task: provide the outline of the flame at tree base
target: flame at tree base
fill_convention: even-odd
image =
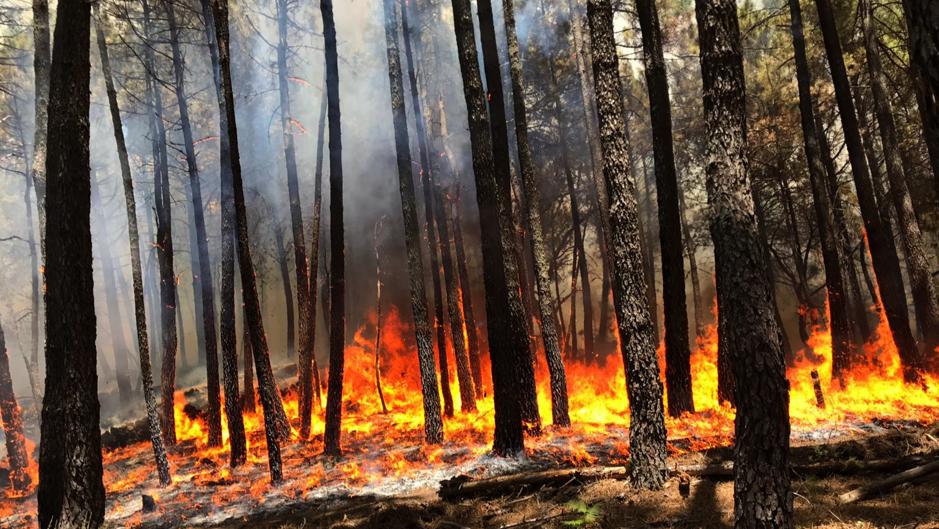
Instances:
[[[237,469],[228,468],[228,431],[223,417],[223,447],[207,447],[207,426],[202,418],[188,416],[183,392],[177,393],[175,414],[178,445],[170,453],[174,483],[168,489],[159,489],[149,443],[140,443],[105,453],[105,484],[109,495],[108,517],[130,527],[146,516],[139,512],[139,494],[142,490],[167,502],[214,510],[210,506],[305,500],[358,490],[394,494],[415,488],[435,486],[438,480],[456,473],[495,473],[526,464],[489,457],[494,415],[490,382],[484,380],[488,395],[477,399],[477,411],[444,419],[445,441],[442,445],[423,445],[423,412],[416,356],[405,337],[413,335],[392,310],[382,322],[381,380],[388,413],[382,413],[374,382],[374,321],[360,328],[346,351],[343,417],[343,458],[333,461],[322,457],[323,416],[314,412],[310,440],[300,440],[296,428],[283,447],[285,483],[275,487],[268,483],[262,415],[245,414],[249,458],[247,464]],[[800,351],[786,373],[790,384],[790,415],[794,438],[822,427],[852,433],[851,426],[881,419],[911,421],[923,424],[939,421],[939,402],[935,393],[939,380],[928,374],[924,386],[903,384],[899,357],[883,317],[870,342],[863,347],[842,388],[831,384],[831,337],[825,328],[816,329],[809,339],[810,352]],[[567,362],[571,428],[545,427],[541,436],[527,439],[529,460],[577,465],[625,463],[628,459],[629,410],[621,355],[617,353],[596,364]],[[676,418],[666,417],[670,450],[675,454],[733,443],[734,410],[717,400],[717,326],[712,324],[698,340],[691,357],[695,413]],[[550,420],[550,394],[544,356],[538,355],[539,406],[544,421]],[[297,392],[290,389],[284,397],[285,411],[297,427],[298,407]],[[811,373],[818,370],[827,407],[818,408]],[[7,492],[0,505],[0,514],[24,511]],[[453,372],[451,388],[459,411],[458,379]]]

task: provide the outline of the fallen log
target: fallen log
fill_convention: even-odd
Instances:
[[[549,486],[562,486],[571,482],[585,483],[605,479],[625,479],[629,476],[626,467],[620,466],[612,467],[597,467],[562,469],[539,471],[529,471],[477,480],[465,475],[459,475],[449,479],[441,481],[438,496],[445,500],[451,500],[475,497],[483,497],[498,496],[523,490],[529,490]]]
[[[929,456],[906,456],[898,458],[867,460],[850,459],[842,461],[832,461],[816,463],[790,464],[790,469],[793,477],[815,476],[820,477],[835,475],[851,475],[867,473],[895,472],[923,464],[932,460]],[[693,477],[715,481],[733,480],[733,461],[725,461],[716,463],[687,465],[680,465],[674,468],[674,473],[686,473]]]
[[[935,474],[939,474],[939,459],[934,459],[932,462],[914,467],[899,473],[892,475],[887,478],[860,487],[840,495],[838,500],[842,503],[852,503],[870,498],[892,489],[900,485],[918,480]]]
[[[528,471],[482,479],[475,479],[465,474],[441,481],[437,496],[445,500],[455,500],[482,497],[495,497],[552,486],[557,487],[573,483],[582,484],[605,479],[622,480],[628,479],[628,468],[623,466],[597,466],[592,467]],[[935,459],[934,455],[930,457],[918,456],[908,456],[900,458],[864,461],[855,460],[790,465],[793,477],[847,475],[867,473],[891,472],[916,466]],[[714,481],[728,481],[733,479],[733,462],[727,461],[715,463],[690,465],[679,465],[669,471],[672,478],[686,476]],[[939,462],[935,462],[932,472],[939,471]]]

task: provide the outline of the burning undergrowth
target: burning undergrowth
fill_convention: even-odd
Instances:
[[[223,423],[223,448],[207,447],[207,430],[202,415],[201,390],[176,393],[177,446],[170,451],[173,485],[162,489],[158,483],[148,442],[139,442],[106,451],[104,480],[108,494],[107,519],[117,526],[215,525],[262,508],[266,511],[287,510],[310,502],[364,496],[397,496],[436,486],[440,480],[459,474],[481,477],[529,468],[625,463],[628,459],[628,409],[621,356],[612,354],[599,364],[568,363],[567,368],[572,428],[545,427],[541,436],[528,439],[526,457],[517,461],[489,456],[493,419],[491,392],[477,402],[478,410],[445,418],[445,442],[440,446],[423,445],[421,397],[413,353],[405,339],[410,332],[393,310],[383,321],[380,360],[382,387],[388,411],[384,414],[375,387],[374,321],[358,331],[346,354],[343,425],[343,458],[329,459],[322,456],[322,415],[314,414],[311,440],[301,441],[296,430],[283,448],[285,482],[272,486],[268,480],[262,416],[252,413],[245,414],[249,455],[247,464],[234,470],[228,467],[227,430]],[[878,421],[927,424],[939,421],[938,379],[927,378],[925,388],[902,383],[899,359],[884,321],[865,348],[842,389],[831,386],[830,337],[822,328],[811,335],[808,351],[801,352],[787,372],[791,387],[790,408],[794,443],[809,443],[881,431]],[[717,331],[713,326],[699,340],[691,359],[696,413],[667,419],[670,451],[674,457],[733,442],[733,409],[717,402]],[[5,495],[0,503],[0,515],[10,527],[26,527],[35,524],[35,495],[20,499]],[[539,401],[543,419],[551,417],[546,366],[538,359]],[[298,417],[298,400],[290,380],[283,400],[288,417]],[[827,406],[819,408],[811,371],[817,371]],[[458,403],[457,377],[451,375],[452,391]]]

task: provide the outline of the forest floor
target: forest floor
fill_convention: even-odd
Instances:
[[[321,510],[312,516],[300,516],[299,522],[266,524],[262,521],[251,523],[250,527],[278,529],[343,528],[368,529],[425,529],[622,528],[700,528],[729,529],[733,527],[733,482],[692,481],[689,497],[681,497],[676,480],[670,480],[664,490],[653,492],[633,490],[625,481],[603,480],[587,484],[545,489],[535,493],[482,500],[476,499],[452,503],[437,499],[434,491],[401,499],[359,502],[331,512]],[[849,478],[797,479],[793,483],[796,526],[828,529],[899,528],[939,529],[939,477],[930,481],[898,489],[880,498],[847,505],[838,504],[837,495],[861,485],[874,476],[857,476]],[[250,525],[237,524],[224,529],[242,529]]]
[[[238,520],[230,520],[216,527],[223,529],[306,529],[314,528],[401,529],[656,528],[702,528],[729,529],[733,527],[733,482],[723,475],[707,479],[691,479],[689,490],[682,492],[678,479],[670,479],[662,491],[637,491],[618,478],[581,483],[573,478],[562,485],[502,491],[496,496],[448,501],[440,499],[437,488],[424,488],[400,497],[355,497],[326,500],[267,513],[262,510]],[[939,473],[919,482],[901,486],[874,498],[851,504],[840,504],[838,495],[904,469],[823,476],[797,475],[792,481],[796,527],[833,529],[894,528],[939,529]],[[936,424],[923,428],[899,427],[891,433],[824,444],[803,444],[792,448],[793,463],[868,462],[906,456],[921,456],[934,461],[939,451],[939,428]],[[723,447],[669,459],[669,466],[703,466],[726,462],[732,458],[731,448]]]

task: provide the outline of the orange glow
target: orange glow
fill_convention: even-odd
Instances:
[[[223,414],[223,447],[207,447],[208,429],[202,417],[191,418],[183,411],[186,401],[182,392],[176,393],[175,420],[178,446],[169,450],[174,483],[167,489],[158,488],[149,441],[105,453],[105,484],[109,497],[139,498],[139,494],[157,492],[175,498],[164,501],[210,501],[217,505],[248,501],[261,502],[272,494],[306,497],[323,486],[363,487],[425,476],[431,471],[445,471],[489,453],[494,416],[492,396],[478,398],[476,412],[444,418],[445,443],[440,446],[424,445],[422,398],[412,331],[393,307],[382,319],[382,385],[389,413],[383,414],[375,389],[374,364],[375,315],[355,333],[352,343],[346,347],[342,442],[346,457],[334,462],[322,457],[323,413],[314,410],[309,441],[301,441],[296,429],[282,447],[286,488],[268,484],[263,416],[253,413],[244,415],[248,449],[248,464],[233,470],[228,467],[228,428]],[[821,428],[851,432],[851,423],[867,423],[879,418],[907,420],[925,423],[939,421],[939,400],[921,387],[903,384],[898,354],[883,317],[869,343],[862,348],[843,389],[831,384],[831,338],[826,328],[815,328],[809,340],[812,355],[800,350],[787,374],[791,386],[790,413],[794,435]],[[572,428],[545,427],[542,436],[527,439],[530,452],[571,465],[596,464],[601,449],[604,462],[627,460],[629,412],[622,358],[618,351],[594,365],[571,361],[566,364]],[[732,443],[734,410],[717,402],[717,331],[715,322],[697,341],[691,357],[696,413],[666,420],[672,454]],[[540,349],[537,356],[538,401],[543,422],[550,423],[551,407],[546,363]],[[109,517],[118,516],[125,525],[132,525],[141,515],[126,502],[109,505]],[[299,407],[297,393],[291,389],[283,398],[285,411],[296,427]],[[811,370],[819,371],[827,405],[825,409],[816,408]],[[456,410],[460,410],[456,361],[451,361],[451,388]],[[8,494],[0,504],[0,515],[15,507]],[[926,375],[926,385],[934,392],[939,380],[933,375]],[[484,373],[489,370],[488,355],[481,356]],[[205,497],[189,498],[198,492]]]

